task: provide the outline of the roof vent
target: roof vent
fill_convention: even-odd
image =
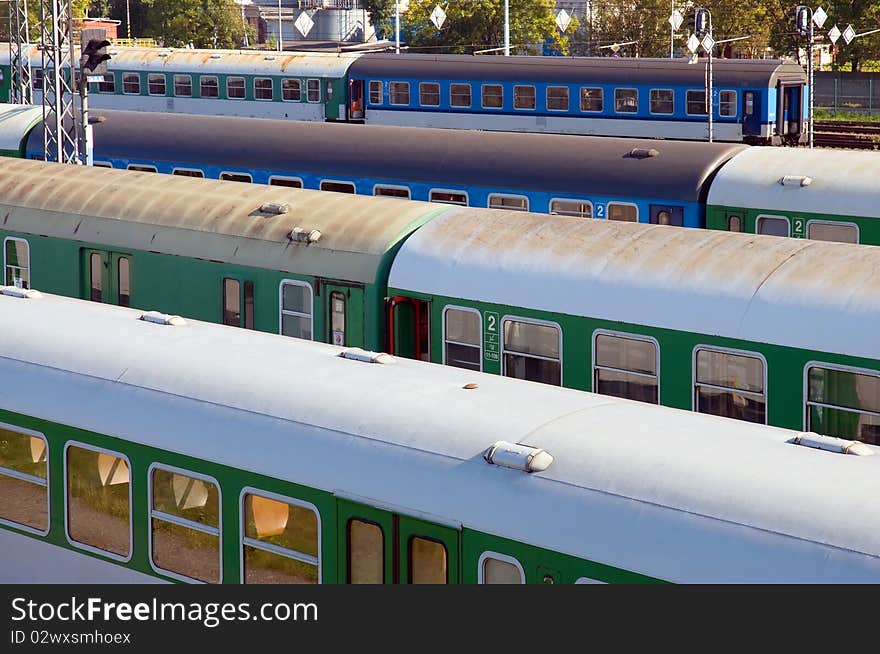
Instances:
[[[318,230],[308,230],[300,227],[296,227],[289,233],[288,237],[291,241],[309,244],[317,242],[322,237],[322,233]]]
[[[289,213],[290,209],[290,204],[286,202],[270,202],[260,205],[260,212],[277,215]]]
[[[784,186],[793,186],[804,187],[808,186],[812,183],[813,179],[808,176],[786,175],[780,179],[780,184]]]
[[[360,348],[349,348],[341,352],[338,356],[344,358],[363,362],[385,364],[390,364],[395,363],[395,359],[390,354],[363,350]]]
[[[141,315],[139,319],[144,321],[162,325],[179,326],[183,326],[187,324],[185,320],[179,316],[166,314],[161,313],[157,311],[150,311]]]
[[[219,59],[223,56],[220,54],[211,54],[210,57],[212,59]]]
[[[488,463],[528,472],[543,472],[553,463],[553,457],[543,449],[502,441],[498,441],[484,452],[483,457]]]
[[[864,443],[830,436],[821,435],[811,432],[806,432],[797,435],[791,442],[794,444],[823,450],[831,452],[861,456],[870,456],[875,453]]]
[[[658,150],[654,148],[633,148],[625,157],[640,159],[651,158],[656,157],[660,154]]]
[[[468,390],[478,389],[478,383],[470,382],[471,383],[467,383],[461,388]]]
[[[17,298],[26,299],[40,299],[44,296],[39,291],[32,289],[27,289],[14,286],[0,286],[0,294]]]
[[[161,53],[157,53],[157,56],[161,58],[169,57],[170,53],[164,52],[159,52]]]
[[[264,60],[269,61],[274,61],[276,57],[274,55],[264,56]]]

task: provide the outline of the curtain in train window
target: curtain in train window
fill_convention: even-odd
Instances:
[[[297,79],[282,79],[282,99],[285,101],[301,101],[301,82]]]
[[[472,103],[471,92],[471,84],[456,84],[454,83],[450,85],[450,93],[451,107],[470,108]]]
[[[569,87],[556,87],[552,86],[547,88],[546,97],[547,109],[551,111],[569,111]]]
[[[756,423],[766,423],[766,399],[763,361],[758,357],[706,349],[698,349],[696,355],[695,408],[698,412],[733,418]]]
[[[29,245],[26,240],[21,239],[7,238],[4,244],[5,276],[5,285],[28,289],[30,284]]]
[[[819,433],[849,439],[858,440],[875,445],[880,445],[880,374],[859,373],[851,371],[813,366],[808,369],[807,429]]]

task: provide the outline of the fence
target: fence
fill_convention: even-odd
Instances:
[[[872,115],[880,115],[880,73],[860,73],[816,72],[814,76],[814,109],[828,111],[834,114],[849,113]]]

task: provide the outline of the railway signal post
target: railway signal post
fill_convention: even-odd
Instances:
[[[93,148],[92,127],[89,121],[88,108],[88,86],[90,82],[101,82],[107,69],[107,62],[111,57],[105,49],[111,44],[106,38],[105,29],[95,28],[93,29],[83,29],[81,35],[82,43],[80,63],[80,74],[79,87],[81,103],[81,117],[83,128],[83,151],[85,165],[91,166],[93,162]]]

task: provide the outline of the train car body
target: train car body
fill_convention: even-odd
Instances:
[[[802,150],[767,151],[757,157],[747,151],[725,166],[714,179],[707,199],[707,224],[709,228],[812,239],[819,238],[844,242],[880,244],[880,203],[877,198],[880,169],[877,153],[840,150]]]
[[[880,508],[863,500],[876,492],[880,456],[869,446],[459,370],[218,326],[133,310],[3,288],[0,297],[0,527],[3,582],[376,583],[877,583],[880,579]]]
[[[0,104],[0,156],[19,158],[27,156],[29,150],[33,151],[36,147],[35,142],[28,142],[36,128],[42,140],[42,133],[41,122],[43,118],[41,107],[25,105]],[[42,143],[39,148],[40,159],[42,158],[43,148]]]
[[[705,227],[704,205],[710,182],[718,167],[747,146],[739,144],[708,144],[609,138],[574,139],[560,135],[520,134],[324,124],[165,114],[103,111],[104,121],[94,126],[95,164],[184,175],[459,204],[692,227]],[[42,158],[43,134],[39,128],[31,133],[29,151],[31,158]]]

